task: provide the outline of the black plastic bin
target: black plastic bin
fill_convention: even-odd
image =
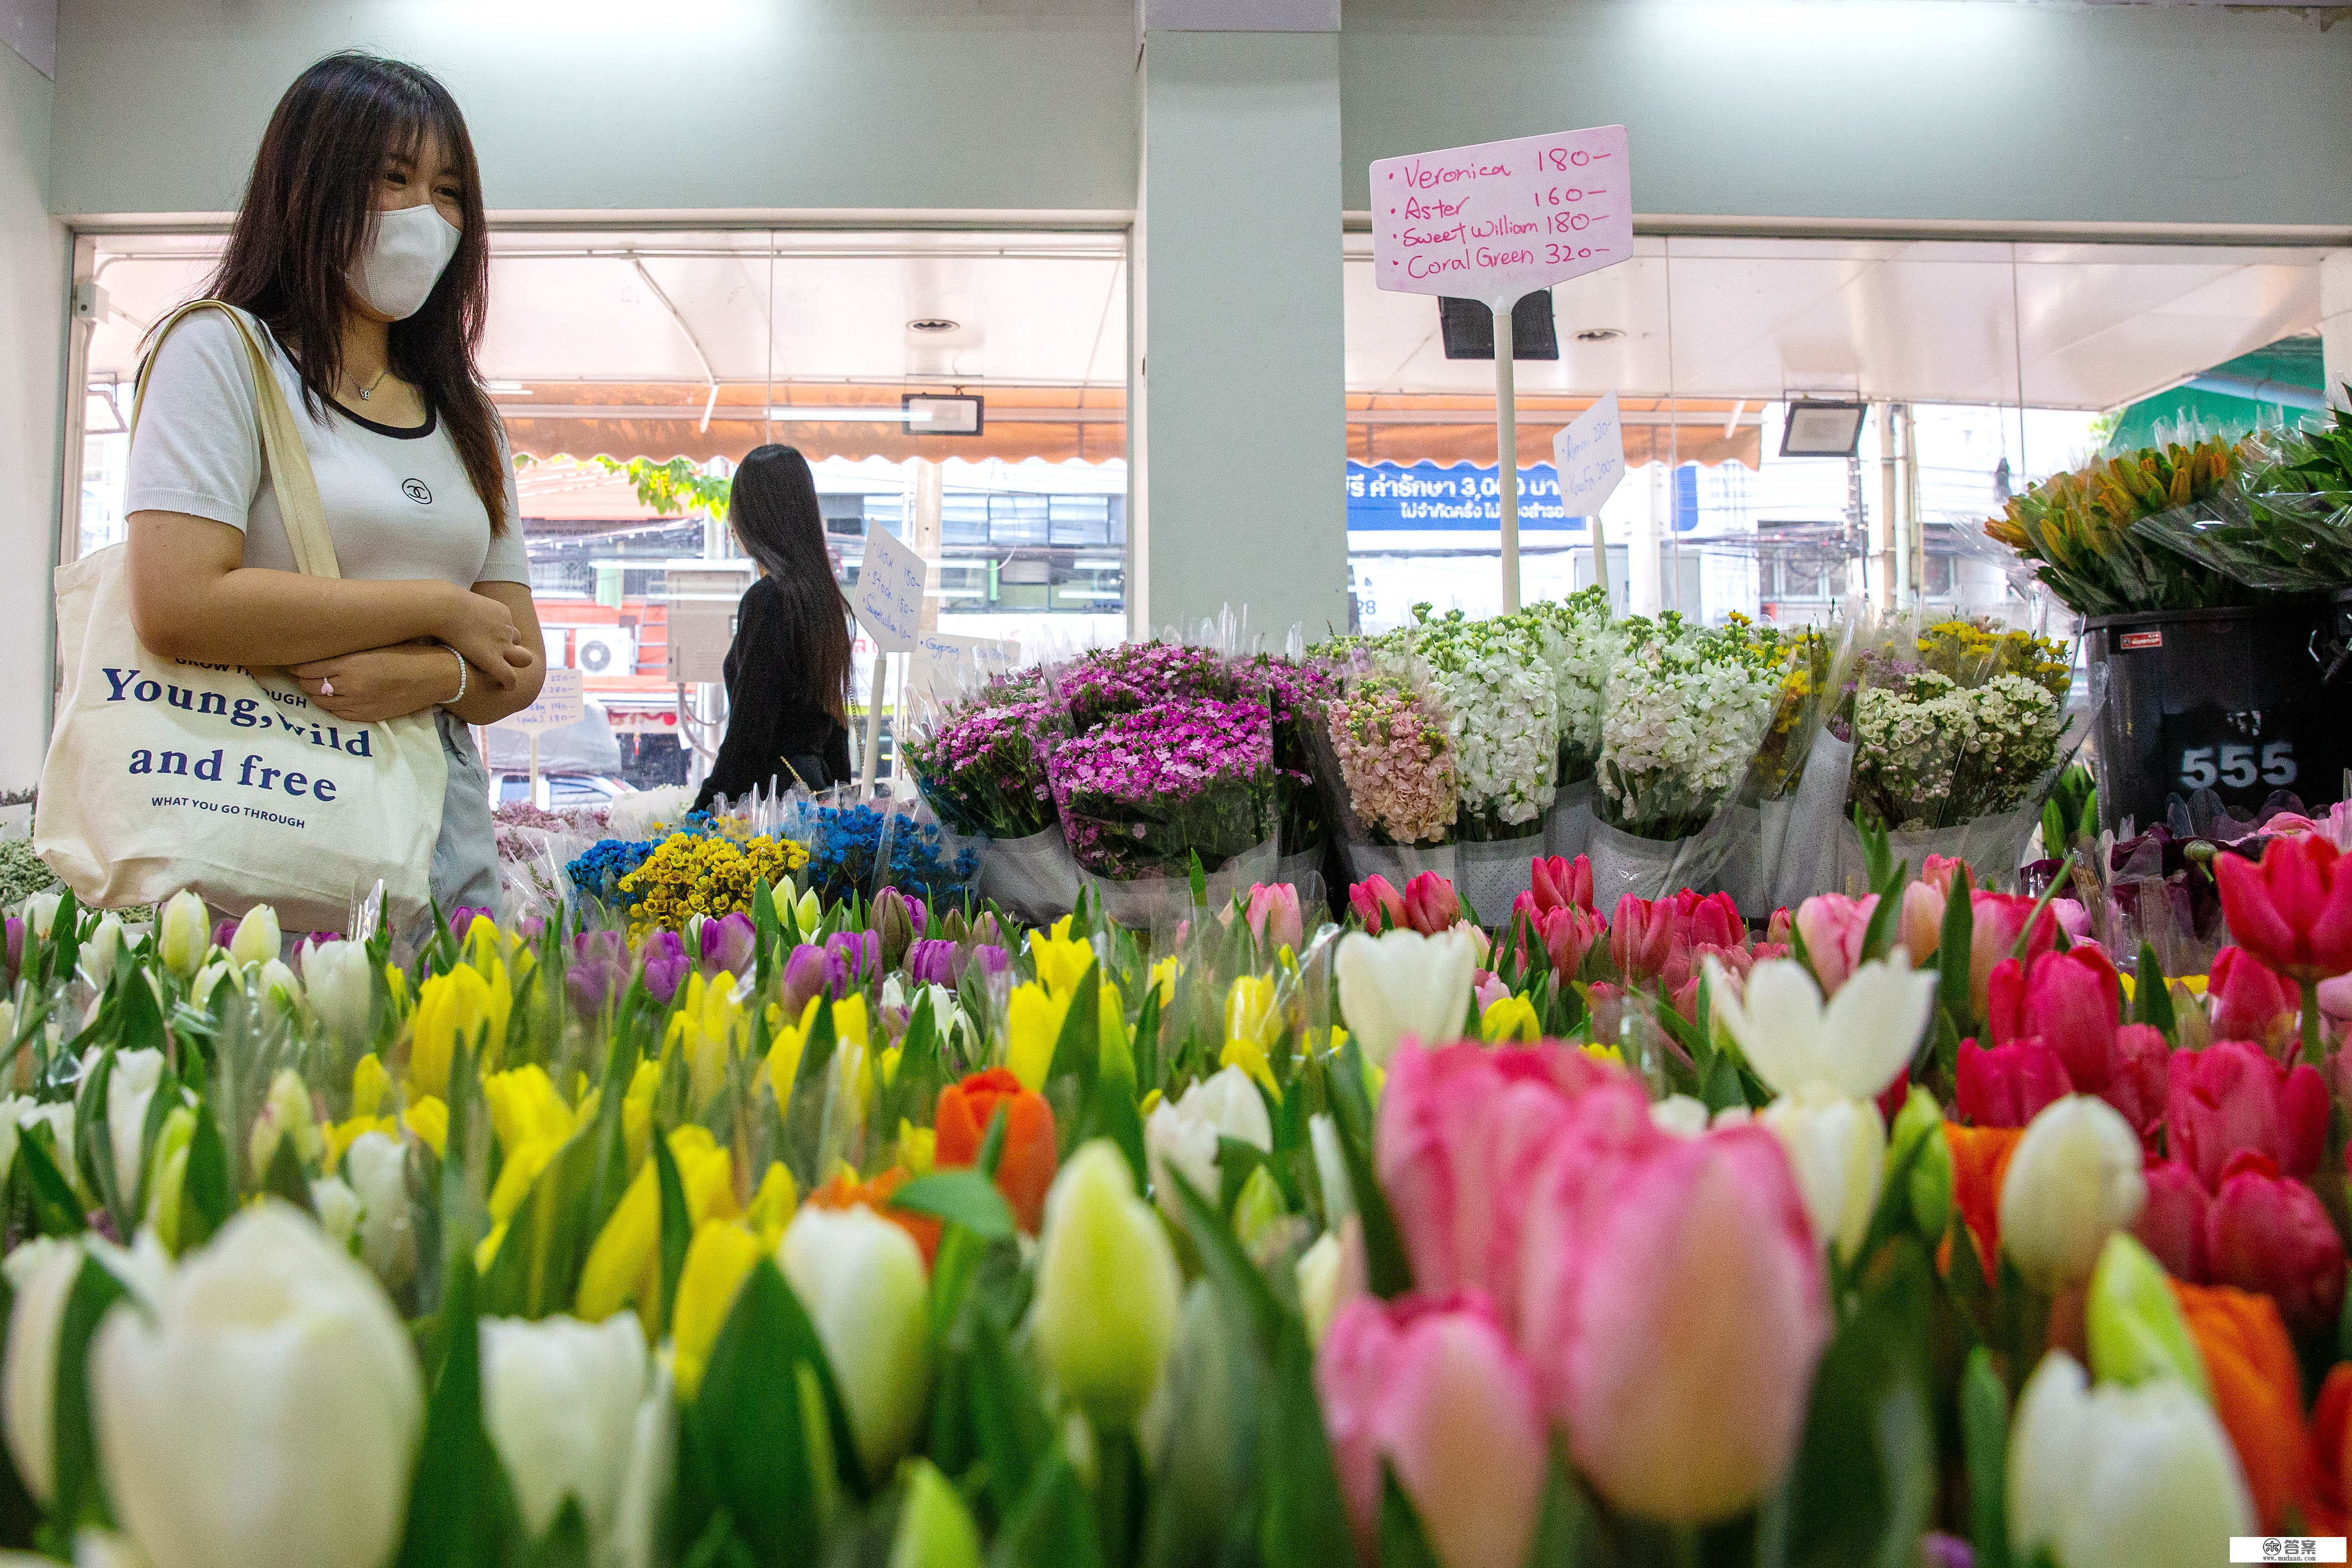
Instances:
[[[2168,798],[2208,787],[2241,814],[2257,810],[2280,790],[2292,791],[2312,811],[2344,799],[2344,771],[2352,764],[2352,669],[2326,679],[2338,605],[2318,600],[2257,607],[2140,614],[2091,618],[2084,626],[2086,661],[2105,670],[2105,697],[2095,731],[2102,826],[2116,829],[2128,816],[2142,829],[2165,822]]]

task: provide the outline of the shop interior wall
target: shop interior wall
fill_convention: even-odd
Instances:
[[[67,215],[217,212],[234,207],[257,141],[281,87],[321,54],[359,45],[417,62],[443,77],[465,109],[482,159],[487,205],[506,211],[950,209],[1126,211],[1136,183],[1132,0],[700,0],[665,5],[614,0],[63,0],[58,48],[55,209]]]
[[[2027,223],[2352,224],[2352,16],[2190,5],[2064,5],[1911,0],[1348,0],[1340,39],[1347,205],[1367,209],[1372,159],[1574,126],[1623,121],[1631,131],[1637,210],[1646,214]]]
[[[50,81],[12,49],[0,47],[0,790],[22,790],[36,782],[46,743],[49,579],[46,568],[57,510],[59,412],[68,255],[66,234],[48,211],[53,90]]]

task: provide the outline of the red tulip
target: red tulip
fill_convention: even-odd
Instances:
[[[2128,1024],[2117,1028],[2111,1054],[2108,1083],[2098,1093],[2126,1119],[2143,1141],[2151,1138],[2165,1118],[2168,1096],[2168,1060],[2171,1050],[2161,1031],[2150,1025]]]
[[[1037,1092],[1024,1089],[1013,1071],[1000,1068],[971,1075],[941,1089],[935,1115],[935,1163],[941,1169],[967,1168],[976,1163],[990,1124],[1002,1106],[1006,1118],[1006,1130],[994,1181],[1024,1231],[1034,1236],[1041,1229],[1045,1201],[1057,1170],[1055,1121],[1050,1104]]]
[[[1402,897],[1384,877],[1375,874],[1365,881],[1352,886],[1348,892],[1351,907],[1368,931],[1377,935],[1386,930],[1407,926],[1409,922]]]
[[[2110,1076],[2121,1001],[2121,984],[2111,963],[2096,949],[2075,949],[2063,953],[2046,952],[2023,963],[2009,957],[1993,967],[1989,980],[1987,1014],[1996,1043],[2036,1036],[2060,1054],[2077,1089],[2095,1094],[2105,1088]]]
[[[2207,1240],[2211,1196],[2191,1168],[2173,1161],[2152,1161],[2143,1171],[2147,1198],[2132,1232],[2176,1279],[2194,1283],[2208,1283]]]
[[[1670,956],[1676,926],[1671,900],[1645,900],[1629,893],[1620,900],[1610,926],[1610,951],[1626,986],[1644,987],[1661,975]]]
[[[2272,1295],[2289,1325],[2301,1334],[2334,1330],[2343,1303],[2347,1262],[2345,1247],[2315,1194],[2303,1183],[2281,1177],[2277,1164],[2264,1154],[2241,1152],[2230,1160],[2209,1216],[2207,1259],[2212,1280]]]
[[[1580,908],[1589,912],[1594,911],[1592,876],[1588,858],[1580,854],[1572,862],[1562,857],[1532,858],[1530,894],[1538,909],[1546,912],[1558,909]]]
[[[2221,948],[2211,963],[2206,995],[2210,1027],[2213,1037],[2253,1041],[2275,1056],[2291,1046],[2297,1030],[2298,996],[2296,988],[2242,947]]]
[[[1731,895],[1719,891],[1701,897],[1685,889],[1674,896],[1679,934],[1693,946],[1746,946],[1748,934],[1747,923]]]
[[[1451,881],[1433,872],[1423,872],[1410,879],[1402,896],[1406,924],[1424,935],[1434,935],[1450,929],[1460,918],[1460,899]]]
[[[2216,857],[2215,866],[2224,913],[2236,942],[2271,969],[2297,982],[2315,983],[2352,970],[2352,870],[2333,843],[2315,835],[2270,838],[2259,865],[2229,852]]]
[[[2032,898],[1979,890],[1971,894],[1972,929],[1970,974],[1972,1005],[1979,1017],[1988,1010],[1990,976],[1996,966],[2010,957],[2037,903]],[[2035,921],[2025,957],[2029,959],[2053,951],[2057,928],[2056,919],[2046,910]]]
[[[2315,1069],[2301,1064],[2290,1069],[2244,1042],[2220,1041],[2201,1051],[2174,1053],[2170,1058],[2166,1121],[2171,1157],[2192,1167],[2210,1188],[2218,1188],[2231,1157],[2244,1150],[2265,1155],[2290,1175],[2307,1176],[2316,1170],[2325,1146],[2330,1106],[2327,1088]]]
[[[1961,1118],[1974,1127],[2023,1128],[2045,1106],[2074,1090],[2063,1059],[2038,1039],[2027,1038],[1984,1049],[1972,1040],[1962,1042],[1958,1056],[1955,1104]]]

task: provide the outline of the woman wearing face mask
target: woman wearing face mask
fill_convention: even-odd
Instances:
[[[729,506],[730,525],[761,574],[740,600],[737,628],[724,668],[730,700],[729,731],[696,806],[706,810],[719,795],[739,798],[755,789],[789,788],[796,780],[814,791],[851,778],[845,711],[851,651],[846,605],[833,572],[813,474],[800,451],[772,443],[750,451],[734,477]]]
[[[449,773],[429,883],[440,908],[498,906],[499,877],[485,774],[467,726],[500,720],[532,702],[545,675],[513,479],[502,430],[473,363],[487,309],[488,237],[475,156],[459,109],[436,79],[412,66],[345,53],[313,65],[286,91],[268,126],[226,254],[206,291],[257,322],[310,458],[342,578],[299,574],[260,447],[256,382],[236,325],[215,310],[193,312],[157,344],[128,463],[129,580],[136,633],[153,654],[189,662],[287,668],[327,714],[358,723],[434,710]]]

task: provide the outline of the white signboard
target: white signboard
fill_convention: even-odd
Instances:
[[[1376,161],[1370,168],[1377,285],[1382,289],[1479,300],[1500,310],[1540,289],[1629,259],[1633,253],[1633,208],[1627,133],[1621,124]]]
[[[884,652],[906,652],[913,648],[921,630],[920,622],[925,593],[925,563],[919,555],[880,527],[868,529],[866,553],[860,569],[855,608],[860,626]]]
[[[1625,475],[1624,448],[1617,395],[1612,391],[1557,434],[1553,447],[1563,511],[1568,517],[1595,517]]]
[[[541,693],[530,706],[498,721],[497,727],[534,733],[565,727],[581,721],[585,716],[583,672],[575,668],[548,668]]]
[[[945,696],[1001,673],[1008,673],[1017,666],[1019,645],[1007,641],[930,631],[919,633],[913,649],[913,678],[917,688]]]

